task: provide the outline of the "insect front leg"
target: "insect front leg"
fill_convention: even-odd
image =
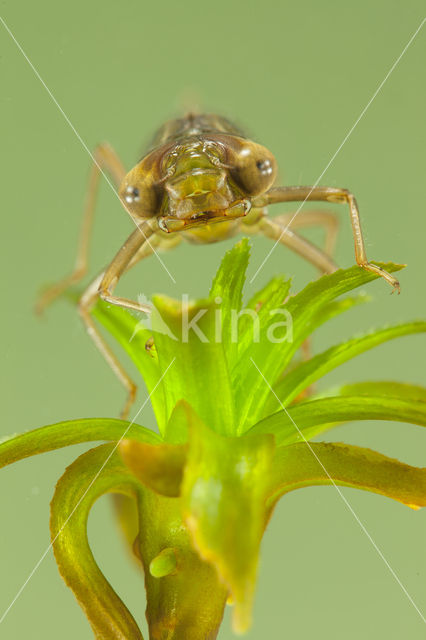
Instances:
[[[126,390],[128,395],[125,405],[120,415],[121,419],[127,419],[131,407],[136,397],[137,386],[130,377],[106,342],[97,328],[91,314],[91,310],[99,296],[99,286],[104,274],[103,272],[93,281],[85,291],[79,301],[79,312],[89,335],[100,352]]]
[[[149,237],[153,234],[155,230],[150,222],[144,222],[135,230],[121,248],[108,268],[91,283],[82,296],[79,302],[79,312],[90,336],[98,349],[127,391],[128,397],[124,408],[121,414],[122,419],[126,419],[135,398],[137,387],[103,338],[96,326],[91,314],[91,310],[99,297],[118,305],[147,313],[152,309],[147,305],[138,304],[130,300],[119,298],[113,298],[109,295],[105,295],[113,285],[117,283],[122,274],[141,259],[150,255]]]
[[[110,173],[117,187],[125,176],[125,170],[120,160],[113,149],[108,144],[104,143],[97,146],[94,152],[95,161],[90,172],[87,194],[74,269],[71,273],[44,291],[38,299],[35,306],[36,313],[40,313],[65,291],[71,286],[77,283],[86,275],[88,267],[88,257],[96,203],[99,185],[101,170],[105,170]]]
[[[292,186],[272,188],[266,193],[253,200],[254,206],[265,206],[276,203],[294,201],[325,201],[335,203],[348,203],[354,240],[356,261],[359,266],[384,278],[393,288],[399,292],[400,288],[399,281],[390,274],[380,267],[369,262],[367,258],[357,202],[353,194],[349,190],[329,187]]]
[[[120,297],[113,296],[113,291],[123,273],[127,270],[130,264],[133,266],[136,262],[135,258],[142,248],[146,243],[150,244],[149,238],[158,230],[155,228],[156,220],[142,222],[131,235],[120,249],[104,273],[99,285],[99,296],[105,301],[124,308],[131,309],[145,313],[151,313],[151,306],[139,303],[129,299]]]

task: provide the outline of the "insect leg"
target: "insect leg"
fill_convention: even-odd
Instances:
[[[112,304],[126,308],[146,313],[150,313],[151,309],[149,305],[142,304],[126,298],[113,296],[112,293],[120,278],[130,265],[136,264],[135,258],[143,249],[146,243],[150,244],[149,237],[157,231],[155,227],[157,223],[155,219],[142,222],[129,237],[119,250],[114,258],[105,271],[99,285],[99,296],[104,300]]]
[[[331,257],[334,253],[339,225],[338,219],[334,212],[323,210],[310,210],[301,212],[296,217],[294,212],[287,213],[274,217],[274,220],[285,226],[289,225],[291,229],[302,228],[314,226],[319,226],[324,228],[325,232],[325,242],[324,251]]]
[[[393,288],[399,292],[400,287],[397,279],[380,267],[368,261],[366,253],[364,240],[362,232],[358,207],[355,197],[349,190],[331,187],[309,186],[274,187],[266,193],[253,199],[253,206],[266,206],[274,203],[294,201],[325,201],[335,203],[348,203],[354,240],[356,261],[359,266],[384,278]]]
[[[330,256],[333,250],[337,229],[337,220],[332,212],[322,211],[309,211],[293,219],[294,213],[283,214],[272,219],[265,217],[260,220],[259,228],[266,235],[293,250],[311,263],[324,273],[331,273],[337,268]],[[293,232],[289,227],[294,226],[300,227],[321,224],[326,227],[326,247],[323,251],[301,236]],[[302,361],[308,361],[312,356],[312,347],[310,337],[301,344]],[[313,395],[316,385],[311,385],[305,391],[296,398],[295,403]]]
[[[314,265],[323,273],[330,273],[336,270],[337,267],[329,255],[304,238],[288,228],[286,223],[281,222],[278,218],[272,219],[268,217],[263,217],[259,222],[259,230],[268,237],[286,246]]]
[[[125,175],[125,170],[120,160],[112,148],[108,144],[104,143],[97,146],[94,152],[94,156],[95,162],[92,166],[90,173],[87,194],[79,240],[77,254],[74,268],[71,274],[54,284],[41,294],[36,303],[35,309],[36,313],[40,313],[58,297],[72,285],[80,281],[85,275],[87,271],[90,240],[93,225],[95,208],[99,184],[100,170],[106,169],[112,176],[117,187]]]
[[[104,274],[102,272],[89,286],[85,291],[79,301],[79,312],[89,335],[104,358],[127,391],[128,396],[124,407],[120,415],[122,419],[127,419],[130,408],[134,401],[136,394],[137,387],[125,370],[113,352],[103,338],[95,324],[90,312],[97,300],[99,295],[99,286]]]
[[[170,248],[179,242],[181,238],[175,238],[171,241],[156,234],[155,225],[150,221],[141,224],[130,236],[106,270],[99,275],[89,286],[81,298],[79,304],[79,312],[93,341],[117,377],[128,392],[128,397],[121,415],[123,419],[127,418],[129,410],[133,403],[135,398],[137,387],[99,332],[91,315],[91,309],[99,297],[119,306],[149,313],[151,309],[149,305],[139,304],[130,300],[104,295],[108,290],[108,285],[112,289],[116,284],[121,276],[141,260],[149,256],[153,251],[155,246],[162,248]]]

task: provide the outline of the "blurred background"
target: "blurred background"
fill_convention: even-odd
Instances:
[[[356,3],[271,1],[159,2],[87,2],[59,3],[49,0],[15,2],[1,1],[2,17],[89,149],[109,140],[129,168],[135,163],[157,127],[195,102],[204,110],[227,115],[275,153],[284,184],[314,184],[425,15],[423,1],[361,0]],[[2,271],[1,358],[3,399],[0,437],[63,420],[94,416],[118,416],[125,393],[88,338],[73,307],[61,300],[41,320],[34,317],[33,304],[40,287],[65,275],[73,266],[90,157],[4,27],[0,25]],[[333,487],[296,491],[281,501],[264,540],[253,627],[247,638],[329,638],[423,639],[425,624]],[[400,277],[402,293],[393,297],[383,280],[367,287],[375,301],[337,319],[317,335],[314,349],[322,349],[355,333],[389,323],[425,317],[425,97],[426,30],[424,26],[323,177],[320,184],[350,188],[358,196],[369,258],[408,263]],[[49,545],[48,512],[55,481],[70,462],[87,447],[80,446],[28,460],[1,471],[0,584],[0,617]],[[346,489],[345,496],[419,608],[426,611],[426,510],[416,512],[378,496]],[[0,628],[0,636],[8,640],[92,639],[90,626],[60,578],[50,552],[36,571]],[[141,264],[119,284],[121,294],[155,293],[205,295],[228,242],[206,247],[183,245],[161,257],[176,280],[175,286],[155,257]],[[92,514],[89,533],[98,562],[145,632],[143,580],[129,561],[118,536],[108,500],[100,500]],[[328,375],[327,385],[369,379],[394,379],[425,384],[425,336],[413,336],[380,347]],[[425,465],[425,439],[421,429],[410,425],[366,422],[344,426],[329,435],[331,439],[370,447],[411,464]],[[91,259],[91,276],[110,260],[133,226],[106,183],[101,188]],[[296,290],[316,276],[315,269],[282,247],[277,247],[246,294],[251,294],[277,272],[293,276]],[[353,244],[347,208],[335,205],[341,222],[336,259],[342,267],[354,264]],[[272,244],[266,239],[254,238],[250,274],[254,273]],[[138,422],[156,428],[149,408],[138,417]],[[219,638],[232,639],[228,611]],[[141,385],[135,410],[146,396]],[[307,235],[321,243],[321,230]],[[272,213],[293,209],[275,206]]]

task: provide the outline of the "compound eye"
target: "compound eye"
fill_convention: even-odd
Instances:
[[[134,186],[129,185],[125,190],[124,201],[129,204],[140,202],[140,192],[138,188]]]
[[[265,159],[263,160],[259,160],[256,162],[256,166],[262,176],[269,176],[273,175],[274,169],[270,159]]]
[[[119,189],[119,195],[126,210],[132,215],[139,218],[148,218],[156,214],[158,205],[158,199],[155,185],[148,181],[137,166],[126,175]]]
[[[276,162],[272,154],[263,146],[252,143],[248,143],[237,152],[232,159],[234,167],[232,173],[235,180],[247,195],[254,196],[265,192],[271,187],[275,180],[277,170],[276,166]]]

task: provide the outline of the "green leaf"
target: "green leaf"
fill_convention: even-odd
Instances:
[[[80,605],[85,611],[96,637],[100,640],[142,640],[142,635],[133,617],[107,581],[97,565],[90,548],[87,536],[87,520],[93,503],[101,496],[110,491],[117,491],[134,497],[138,490],[136,480],[114,453],[112,445],[103,445],[80,456],[67,470],[58,483],[51,505],[51,530],[53,549],[60,573],[65,582],[73,591]]]
[[[268,475],[274,448],[273,438],[268,436],[233,438],[224,437],[208,429],[193,413],[189,416],[190,430],[188,456],[182,487],[182,493],[184,520],[193,537],[194,544],[202,558],[215,566],[221,579],[229,588],[234,606],[233,623],[235,632],[243,632],[250,626],[252,604],[257,570],[259,549],[267,518],[265,506]]]
[[[421,386],[391,381],[373,381],[369,382],[354,383],[345,385],[338,390],[341,395],[382,396],[397,398],[409,401],[411,400],[426,403],[426,388]]]
[[[266,335],[268,327],[273,321],[270,313],[277,309],[281,309],[288,296],[292,280],[286,279],[282,276],[274,277],[274,278],[248,302],[247,306],[243,309],[239,319],[238,330],[238,361],[234,367],[232,374],[233,380],[238,379],[242,369],[250,359],[250,349],[255,335],[254,331],[256,326],[254,322],[255,317],[260,332]]]
[[[371,297],[362,292],[355,296],[348,296],[341,299],[334,300],[331,302],[322,306],[318,310],[307,324],[306,327],[306,334],[303,340],[314,332],[319,327],[341,314],[359,305],[370,301]]]
[[[166,497],[144,488],[139,506],[141,528],[139,536],[136,544],[144,567],[147,607],[146,612],[151,639],[183,640],[203,640],[215,638],[222,619],[227,593],[225,585],[220,581],[216,570],[211,564],[204,561],[194,547],[188,530],[182,520],[182,499]],[[175,571],[169,562],[166,568],[161,560],[164,553],[169,559],[174,555],[177,561]],[[156,576],[163,571],[172,573],[162,577]]]
[[[295,352],[306,337],[306,328],[313,320],[317,314],[339,296],[379,277],[356,266],[349,269],[341,270],[324,276],[308,285],[298,294],[290,298],[284,307],[292,319],[293,329],[291,339],[272,344],[270,340],[262,340],[258,343],[253,343],[247,356],[252,359],[268,381],[273,387],[282,372],[288,365]],[[240,375],[235,388],[239,418],[239,433],[243,432],[261,416],[270,391],[267,385],[255,367],[246,366],[244,375]],[[398,271],[403,266],[390,263],[384,264],[379,263],[381,267],[390,272]]]
[[[188,440],[189,427],[188,422],[188,407],[191,408],[185,400],[178,401],[173,409],[164,434],[164,441],[173,444],[185,444]]]
[[[187,453],[185,445],[162,444],[154,445],[126,439],[120,445],[120,454],[124,462],[139,481],[152,490],[162,495],[176,497],[180,495],[180,490]]]
[[[310,338],[313,332],[328,321],[341,314],[359,305],[368,302],[371,298],[363,293],[361,293],[356,296],[349,296],[342,299],[335,300],[323,306],[319,310],[307,324],[304,331],[303,341]],[[271,394],[267,400],[262,410],[257,419],[261,419],[280,409],[280,404],[275,395]],[[289,364],[286,370],[281,373],[274,390],[276,391],[278,397],[281,397],[278,388],[280,384],[284,384],[284,381],[287,377],[299,364],[294,358]]]
[[[16,436],[5,441],[0,444],[0,468],[27,457],[76,444],[93,441],[109,440],[118,441],[128,429],[126,436],[138,441],[154,444],[162,441],[155,432],[136,424],[132,424],[128,430],[129,422],[117,419],[99,418],[89,418],[77,420],[66,421],[36,429]]]
[[[164,390],[163,383],[158,384],[161,374],[157,355],[154,349],[146,349],[147,342],[152,336],[152,331],[145,327],[141,318],[135,317],[131,312],[117,306],[108,304],[99,300],[92,311],[93,316],[104,326],[123,348],[130,357],[143,377],[150,399],[160,432],[164,431],[166,422]]]
[[[90,509],[96,499],[108,491],[114,492],[114,498],[123,498],[117,506],[124,509],[124,525],[130,516],[132,526],[125,533],[132,535],[133,551],[143,563],[148,606],[147,615],[151,637],[200,640],[215,636],[223,615],[226,593],[224,585],[219,582],[215,568],[202,560],[191,544],[189,533],[183,523],[181,501],[175,498],[165,497],[145,488],[124,464],[111,445],[104,445],[83,455],[70,467],[60,481],[52,503],[52,516],[51,525],[55,556],[65,582],[71,587],[89,619],[97,638],[104,640],[133,640],[141,637],[132,617],[105,579],[95,562],[87,541],[86,525]],[[176,556],[177,565],[169,580],[157,577],[159,571],[166,569],[160,557],[166,550]],[[134,517],[134,510],[129,511],[131,499],[138,511],[138,522]],[[138,472],[147,458],[145,449],[141,460],[137,461]],[[157,458],[160,464],[157,472],[161,472],[161,459]],[[153,574],[149,570],[153,564]]]
[[[167,330],[162,327],[157,332],[157,318],[153,317],[154,338],[159,359],[160,367],[163,372],[170,366],[164,379],[166,406],[166,415],[169,419],[178,401],[183,399],[189,403],[211,429],[224,434],[232,434],[234,430],[234,409],[228,367],[223,344],[217,340],[217,329],[216,318],[219,307],[213,300],[199,301],[195,303],[182,303],[163,296],[154,296],[153,301],[159,315]]]
[[[276,448],[271,474],[271,487],[270,504],[275,503],[278,498],[289,491],[309,486],[333,484],[351,487],[377,493],[399,501],[408,506],[415,509],[426,506],[426,468],[417,468],[400,462],[369,449],[338,443],[301,443]]]
[[[237,332],[238,325],[237,321],[242,305],[242,292],[248,264],[250,252],[250,246],[247,238],[243,238],[229,251],[225,255],[217,273],[213,281],[209,296],[213,300],[219,301],[221,313],[220,320],[222,331],[222,340],[227,356],[229,367],[232,368],[237,351],[238,345],[237,336],[232,334]]]
[[[426,322],[411,322],[373,331],[363,336],[356,337],[334,346],[315,356],[309,360],[302,363],[294,369],[276,386],[275,391],[281,402],[286,406],[302,391],[334,369],[354,357],[387,341],[403,336],[417,333],[426,332]]]
[[[284,411],[280,411],[262,420],[252,427],[248,433],[257,434],[274,434],[278,445],[295,443],[304,439],[308,440],[330,428],[330,423],[343,422],[357,420],[390,420],[426,426],[426,403],[417,401],[381,396],[360,396],[342,396],[322,398],[297,404]]]

